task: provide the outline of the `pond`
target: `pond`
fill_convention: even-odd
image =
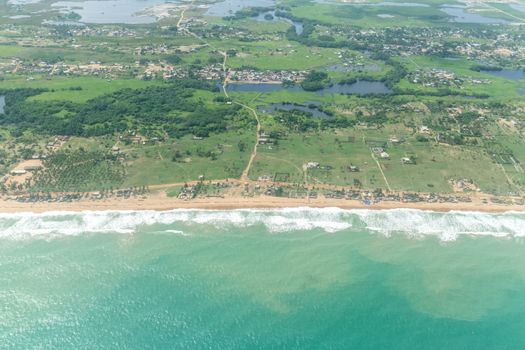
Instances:
[[[205,13],[205,15],[210,16],[214,16],[223,17],[232,15],[236,12],[244,8],[249,7],[270,7],[275,6],[275,0],[226,0],[224,1],[216,2],[209,7]]]
[[[525,79],[525,71],[523,70],[481,70],[481,73],[489,74],[495,76],[511,80],[515,80],[516,81]]]
[[[289,24],[294,26],[296,34],[300,35],[304,32],[303,23],[300,21],[289,20],[288,18],[277,16],[275,10],[273,11],[268,11],[259,13],[257,16],[251,17],[251,19],[262,22],[276,22],[280,20],[289,23]]]
[[[289,111],[294,110],[300,110],[309,113],[311,113],[314,118],[318,118],[325,119],[332,117],[318,108],[317,106],[313,104],[310,106],[299,105],[290,103],[273,103],[269,105],[257,108],[263,113],[269,113],[281,110]]]
[[[371,94],[389,94],[393,92],[383,82],[371,81],[358,81],[352,84],[336,84],[314,92],[319,95],[330,94],[354,94],[358,95]],[[280,84],[268,83],[231,83],[226,86],[227,92],[257,92],[261,93],[278,91],[305,92],[300,85],[290,86],[284,86]]]
[[[157,20],[154,16],[137,15],[137,13],[147,8],[169,2],[164,0],[105,0],[99,1],[93,0],[76,2],[74,1],[61,1],[53,3],[51,7],[60,9],[64,14],[73,11],[81,16],[81,22],[87,23],[104,24],[118,23],[127,24],[142,24],[153,23]]]
[[[5,112],[4,113],[5,103],[5,97],[6,96],[2,95],[0,97],[0,114],[4,114]]]
[[[261,13],[257,16],[253,17],[254,20],[268,22],[273,22],[281,20],[286,22],[294,26],[296,34],[300,35],[301,34],[302,34],[304,29],[303,27],[303,23],[299,21],[294,21],[284,17],[277,16],[275,11],[270,11],[262,13]],[[267,18],[267,15],[271,15],[270,19]]]
[[[476,13],[471,13],[466,11],[466,7],[462,6],[448,6],[443,6],[439,9],[453,18],[449,21],[463,23],[491,24],[502,24],[509,23],[508,21],[503,19],[497,18],[486,17]]]

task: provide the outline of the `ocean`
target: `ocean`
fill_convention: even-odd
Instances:
[[[525,213],[494,214],[461,212],[440,213],[411,210],[383,211],[297,208],[293,209],[212,211],[196,210],[62,213],[28,214],[0,214],[0,349],[452,349],[525,349]]]

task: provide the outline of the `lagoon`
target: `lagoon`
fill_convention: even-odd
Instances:
[[[273,22],[280,21],[278,20],[284,21],[294,26],[296,34],[300,35],[301,34],[302,34],[304,29],[303,27],[303,23],[299,21],[294,21],[287,18],[278,16],[276,15],[276,11],[266,11],[268,12],[260,13],[258,16],[252,17],[254,20],[264,22]],[[265,15],[272,15],[271,19],[267,19]]]
[[[509,23],[508,21],[503,19],[497,18],[486,17],[476,13],[467,12],[466,7],[460,6],[443,6],[439,9],[446,13],[453,18],[449,20],[453,22],[464,23],[491,24],[502,24]]]
[[[224,17],[232,15],[236,12],[244,8],[249,7],[270,7],[275,6],[275,0],[226,0],[212,4],[205,13],[205,15],[210,16]]]
[[[105,0],[101,1],[91,0],[78,2],[72,1],[61,1],[53,3],[51,6],[61,10],[61,12],[68,13],[72,11],[78,13],[81,17],[80,21],[85,23],[104,24],[120,23],[123,24],[140,24],[155,23],[156,17],[139,15],[137,13],[147,8],[168,2],[164,0]]]
[[[495,76],[511,80],[515,80],[516,81],[525,79],[525,71],[523,70],[481,70],[481,73],[489,74]]]

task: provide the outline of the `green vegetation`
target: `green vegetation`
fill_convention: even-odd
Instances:
[[[115,156],[110,154],[98,151],[85,151],[82,149],[71,151],[60,151],[53,154],[44,162],[44,169],[37,172],[34,177],[32,187],[29,189],[33,192],[80,192],[98,190],[109,190],[121,186],[124,179],[124,170],[121,164],[117,161]]]
[[[0,96],[5,102],[0,115],[0,171],[4,176],[23,160],[40,159],[43,166],[23,184],[9,180],[13,190],[29,189],[34,192],[110,191],[119,188],[172,184],[167,196],[178,196],[183,182],[243,177],[257,139],[257,153],[247,175],[252,180],[268,179],[299,186],[329,184],[384,191],[459,192],[479,191],[503,195],[525,193],[524,95],[524,27],[510,24],[457,23],[440,8],[455,1],[423,0],[421,6],[373,1],[365,3],[324,3],[302,0],[286,0],[271,7],[249,7],[220,16],[208,17],[201,1],[189,5],[180,23],[180,10],[152,24],[138,25],[125,24],[41,25],[42,20],[80,21],[77,12],[61,13],[50,7],[50,2],[12,6],[0,1],[0,50]],[[497,18],[523,24],[523,14],[508,4],[470,4],[464,13],[480,16],[489,23]],[[232,80],[242,87],[227,94],[218,88]],[[66,136],[67,141],[54,146],[53,139]],[[29,18],[14,19],[9,17],[29,14]],[[258,139],[256,133],[258,120],[261,128]],[[298,189],[296,195],[307,195]]]

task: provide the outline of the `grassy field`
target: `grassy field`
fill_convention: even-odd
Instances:
[[[19,77],[11,77],[4,80],[1,86],[8,89],[21,88],[42,88],[50,90],[33,97],[30,99],[43,101],[58,100],[66,100],[74,102],[81,103],[98,96],[125,88],[131,88],[136,89],[162,83],[154,81],[145,81],[137,79],[121,79],[111,80],[94,77],[34,77],[34,80],[28,80],[21,76]],[[73,90],[70,88],[77,88],[78,86],[82,90]]]
[[[477,78],[490,80],[489,84],[474,84],[468,82],[464,83],[461,90],[455,89],[457,91],[463,93],[481,93],[489,95],[492,98],[506,99],[513,98],[519,98],[518,89],[523,83],[511,80],[472,70],[473,63],[464,59],[447,60],[443,58],[424,56],[414,56],[402,60],[410,71],[414,71],[417,69],[431,70],[429,69],[443,69],[454,73],[461,78]],[[436,88],[426,87],[420,84],[414,84],[404,79],[397,85],[401,88],[405,88],[431,92],[438,90]]]
[[[377,188],[388,189],[387,182],[392,190],[408,190],[430,192],[452,192],[452,187],[448,180],[472,179],[482,191],[500,194],[506,194],[517,189],[505,180],[504,170],[497,164],[480,148],[464,146],[452,146],[430,142],[417,142],[411,131],[400,125],[392,125],[381,129],[368,129],[340,130],[336,132],[327,132],[300,134],[289,134],[276,145],[261,145],[250,177],[255,180],[260,176],[285,177],[291,182],[304,183],[306,177],[308,184],[327,183],[339,185],[354,185],[356,179],[366,188]],[[381,159],[378,154],[373,157],[371,147],[381,147],[390,155],[390,159]],[[416,165],[403,164],[400,158],[404,157],[415,157]],[[320,163],[320,168],[305,170],[305,166],[309,162]],[[400,144],[393,144],[389,140],[393,136],[406,140]],[[350,165],[359,167],[360,172],[350,172]],[[387,180],[386,182],[378,166],[376,159]]]
[[[352,25],[364,27],[386,27],[402,25],[409,26],[417,26],[428,25],[434,23],[444,22],[448,20],[448,16],[440,10],[437,6],[429,4],[429,7],[407,6],[392,6],[384,5],[372,6],[374,5],[367,6],[347,4],[333,5],[312,3],[308,5],[293,7],[292,11],[295,16],[302,18],[320,21],[327,23],[335,23],[345,25]]]
[[[335,49],[323,48],[313,48],[309,47],[285,40],[274,41],[242,43],[236,43],[234,47],[240,52],[235,57],[231,57],[228,61],[229,66],[234,68],[243,66],[243,65],[256,67],[260,69],[268,69],[272,70],[287,69],[303,70],[320,68],[332,64],[339,62]]]
[[[181,139],[167,141],[161,144],[153,145],[133,145],[127,146],[118,144],[126,155],[126,168],[127,176],[124,185],[131,186],[136,186],[156,184],[166,184],[197,180],[202,175],[208,180],[232,177],[238,178],[246,166],[254,140],[254,131],[250,133],[249,130],[245,132],[230,132],[225,134],[217,135],[201,140],[194,140],[190,137],[185,137]],[[244,151],[239,151],[239,143],[244,143]],[[205,155],[209,152],[215,154],[215,158]],[[179,158],[175,161],[176,154],[180,154]]]

